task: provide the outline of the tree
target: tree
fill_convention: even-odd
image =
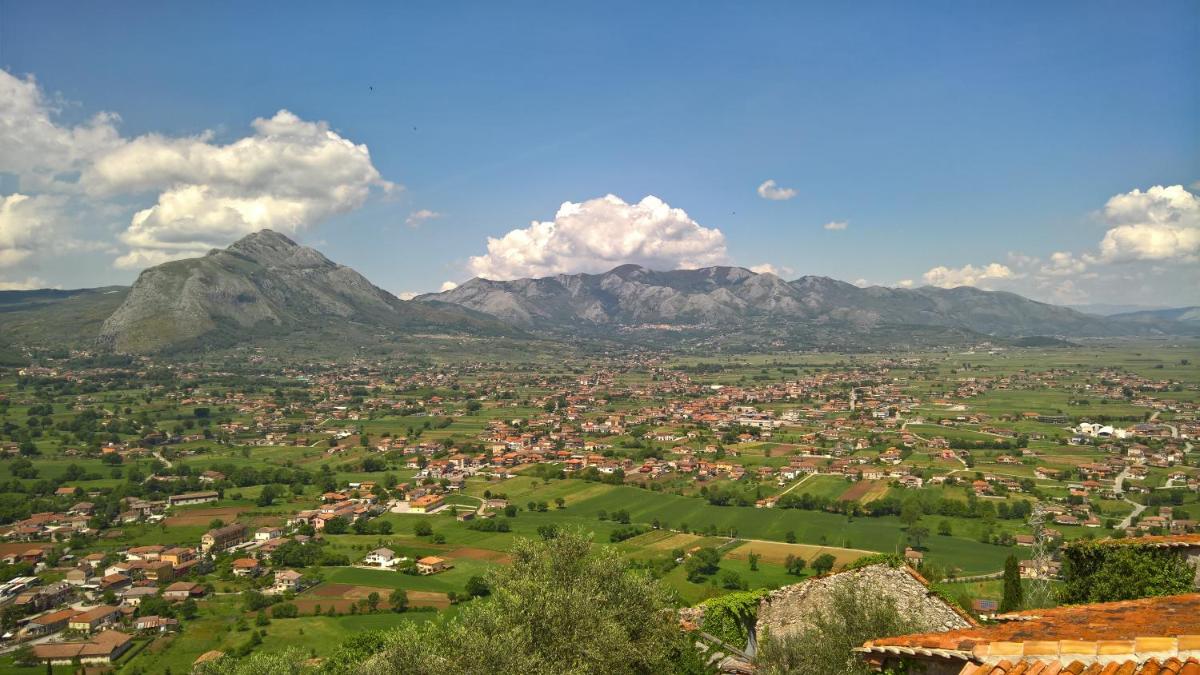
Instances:
[[[198,606],[194,599],[189,598],[180,604],[178,610],[179,614],[182,618],[190,620],[195,618],[198,614]]]
[[[825,675],[832,673],[847,675],[865,675],[873,670],[852,651],[868,640],[882,636],[901,635],[916,632],[921,628],[900,614],[893,599],[862,586],[860,582],[851,582],[831,589],[827,601],[816,606],[806,625],[797,633],[778,637],[767,635],[760,645],[756,663],[757,672],[767,675]]]
[[[389,596],[389,604],[392,610],[398,612],[403,612],[407,610],[409,601],[407,593],[404,589],[395,589]]]
[[[1019,563],[1015,555],[1009,555],[1005,562],[1003,577],[1003,594],[999,608],[1001,612],[1009,612],[1019,610],[1023,602],[1023,592],[1020,575]]]
[[[273,484],[268,484],[263,487],[256,501],[256,505],[260,507],[264,507],[272,505],[276,499],[280,496],[280,488]]]
[[[908,529],[908,535],[914,542],[917,548],[920,548],[922,540],[928,537],[930,533],[927,527],[920,525],[914,525]]]
[[[918,522],[923,514],[921,506],[914,499],[910,499],[903,504],[899,517],[901,522],[907,527],[911,527]]]
[[[789,554],[785,560],[785,568],[788,574],[796,576],[801,576],[807,564],[805,560],[802,558]]]
[[[467,594],[473,597],[480,597],[488,595],[490,592],[486,579],[484,577],[476,575],[469,578],[466,584],[466,590]]]
[[[668,589],[610,549],[593,546],[588,536],[579,531],[568,531],[548,540],[517,539],[512,550],[513,563],[491,571],[492,601],[468,604],[457,617],[446,621],[408,622],[396,629],[382,653],[364,665],[361,672],[568,673],[646,673],[669,672],[673,662],[691,648],[678,629]]]
[[[565,508],[565,500],[562,496],[555,498],[555,503],[558,509],[562,509]]]
[[[338,648],[322,662],[320,672],[326,675],[360,675],[362,663],[383,650],[386,644],[387,633],[382,630],[370,630],[357,632],[340,644]]]
[[[380,596],[378,592],[371,592],[367,598],[367,603],[368,607],[372,613],[377,611],[380,601]]]
[[[751,551],[748,555],[749,570],[754,571],[758,571],[758,562],[761,556],[758,554]]]
[[[346,518],[339,516],[326,521],[324,532],[331,535],[338,534],[345,534],[349,528],[349,523]]]
[[[938,530],[939,535],[946,536],[952,536],[952,526],[949,520],[943,520],[939,523]]]
[[[433,533],[433,529],[430,523],[424,520],[420,520],[414,524],[413,531],[416,536],[428,536]]]
[[[686,560],[685,565],[688,581],[695,583],[701,583],[708,576],[717,572],[719,568],[720,554],[715,548],[705,547],[697,550]]]
[[[811,566],[818,575],[830,572],[837,561],[833,555],[827,553],[819,556],[814,559]]]
[[[797,539],[794,531],[789,530],[785,535],[785,542],[792,544],[796,543]]]
[[[748,585],[735,570],[725,570],[721,576],[721,587],[728,590],[746,590]]]
[[[1177,549],[1155,548],[1149,545],[1139,544],[1136,539],[1110,543],[1076,542],[1062,549],[1063,564],[1062,571],[1063,584],[1059,596],[1060,602],[1069,604],[1106,602],[1185,593],[1191,592],[1195,571],[1188,563],[1185,554]]]

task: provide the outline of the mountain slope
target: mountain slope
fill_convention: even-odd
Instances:
[[[578,274],[509,281],[471,280],[449,291],[421,296],[417,300],[455,303],[519,326],[584,331],[607,327],[661,324],[714,331],[763,330],[774,332],[789,326],[802,333],[821,326],[862,333],[886,331],[891,336],[905,333],[898,326],[954,328],[958,335],[1014,337],[1040,335],[1113,336],[1149,333],[1175,324],[1145,325],[1112,321],[1028,299],[1012,293],[985,291],[969,287],[904,289],[879,287],[864,288],[825,277],[807,276],[788,282],[770,273],[758,274],[742,268],[724,267],[658,272],[634,265],[624,265],[602,274]]]
[[[126,298],[129,288],[123,285],[90,289],[64,290],[47,289],[24,291],[0,291],[0,339],[16,344],[53,348],[72,348],[91,347],[102,324]]]
[[[335,339],[353,341],[361,334],[385,332],[513,332],[492,319],[461,308],[406,302],[377,287],[353,269],[332,262],[316,250],[300,246],[281,234],[266,229],[241,239],[224,250],[214,250],[203,257],[169,262],[143,271],[130,290],[127,298],[104,323],[99,333],[101,343],[120,352],[146,352],[207,346],[223,346],[251,340],[297,333],[324,333]]]

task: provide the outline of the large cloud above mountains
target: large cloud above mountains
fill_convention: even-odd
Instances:
[[[946,287],[958,285],[999,286],[1036,297],[1045,297],[1058,302],[1081,302],[1089,298],[1127,291],[1140,279],[1165,275],[1186,282],[1195,275],[1196,262],[1200,261],[1200,197],[1181,185],[1156,185],[1144,190],[1136,189],[1110,197],[1096,215],[1105,230],[1095,247],[1081,251],[1055,251],[1045,259],[1018,253],[1009,255],[1016,269],[997,263],[976,267],[969,264],[958,269],[939,265],[923,274],[927,284]]]
[[[227,145],[216,145],[206,136],[176,140],[156,135],[142,136],[101,157],[82,175],[88,191],[101,194],[160,191],[155,205],[137,212],[121,239],[134,250],[118,259],[117,266],[136,267],[170,257],[191,256],[266,227],[288,234],[363,205],[374,186],[388,191],[394,187],[373,166],[367,146],[354,144],[332,131],[324,122],[308,122],[283,109],[270,118],[253,121],[254,134]]]
[[[1011,278],[1013,274],[1012,270],[1005,265],[995,262],[979,267],[969,264],[959,268],[951,268],[944,266],[939,266],[931,269],[924,274],[923,278],[927,284],[944,288],[952,288],[960,286],[976,286],[987,288],[991,281]]]
[[[1125,262],[1138,260],[1195,262],[1200,254],[1200,198],[1180,185],[1152,187],[1144,191],[1138,189],[1110,198],[1104,208],[1103,215],[1106,222],[1111,226],[1100,243],[1097,259],[1103,262]]]
[[[70,198],[79,213],[117,204],[146,205],[134,213],[118,238],[128,248],[114,263],[120,268],[138,268],[172,259],[196,255],[265,227],[293,234],[328,218],[361,207],[374,189],[388,191],[397,187],[380,176],[365,145],[356,144],[336,133],[324,122],[307,121],[286,110],[252,121],[253,134],[226,144],[216,143],[212,132],[182,138],[151,134],[125,139],[116,131],[117,116],[101,112],[83,125],[71,126],[55,122],[59,110],[31,77],[22,79],[0,70],[0,170],[18,176],[19,190]],[[28,239],[47,238],[50,229],[36,223],[27,194],[8,195],[21,198],[7,209],[0,230],[0,260],[26,257],[35,247],[30,240],[18,247],[6,232],[34,232]]]
[[[469,258],[468,268],[476,276],[495,280],[545,276],[561,273],[602,272],[624,263],[634,263],[657,269],[695,268],[726,262],[726,241],[720,230],[699,225],[683,209],[673,208],[653,195],[632,204],[610,194],[578,203],[564,202],[552,221],[533,222],[526,228],[512,230],[502,237],[488,239],[486,254]]]

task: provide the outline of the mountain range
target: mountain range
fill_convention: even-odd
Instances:
[[[1028,299],[1012,293],[980,290],[972,287],[903,289],[874,286],[865,288],[826,277],[806,276],[787,281],[771,273],[756,273],[740,267],[717,267],[659,272],[635,265],[623,265],[603,274],[575,274],[509,281],[473,279],[449,291],[417,297],[417,301],[451,303],[489,314],[517,326],[573,332],[591,332],[631,327],[685,329],[716,334],[730,329],[756,331],[765,336],[810,336],[833,332],[867,338],[872,334],[927,333],[930,328],[942,329],[946,339],[961,336],[1015,338],[1034,336],[1106,337],[1173,332],[1184,329],[1168,316],[1155,321],[1112,320]]]
[[[860,287],[826,277],[806,276],[790,280],[733,266],[659,272],[635,265],[622,265],[602,274],[571,274],[507,281],[473,279],[452,290],[405,301],[372,284],[359,273],[268,229],[200,257],[169,262],[144,270],[131,287],[0,292],[0,346],[98,348],[123,353],[178,353],[240,345],[317,347],[392,344],[405,340],[427,343],[434,337],[491,341],[549,339],[579,344],[590,340],[709,349],[878,349],[974,343],[984,340],[1021,344],[1053,344],[1049,337],[1101,337],[1200,333],[1196,307],[1102,317],[1035,301],[1010,293],[974,289]]]

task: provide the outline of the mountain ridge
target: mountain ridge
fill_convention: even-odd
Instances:
[[[930,286],[909,289],[872,286],[864,288],[828,277],[806,275],[789,281],[770,273],[756,273],[745,268],[723,266],[685,270],[655,271],[636,265],[623,265],[599,274],[561,274],[547,277],[501,281],[474,278],[449,291],[418,296],[416,302],[443,301],[467,307],[524,327],[572,329],[645,324],[735,326],[766,318],[811,325],[840,324],[852,329],[869,330],[883,326],[914,325],[953,328],[987,336],[1014,337],[1061,335],[1077,337],[1107,337],[1155,333],[1155,325],[1110,320],[1003,291],[987,291],[967,286],[946,289]]]

